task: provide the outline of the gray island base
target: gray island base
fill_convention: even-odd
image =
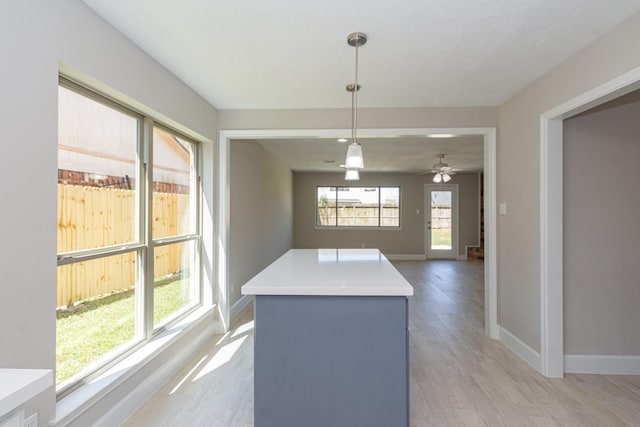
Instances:
[[[327,261],[327,250],[291,250],[268,268],[260,281],[261,273],[243,287],[243,293],[255,295],[254,422],[256,427],[390,427],[409,426],[408,295],[412,295],[412,288],[378,250],[335,250],[335,259]],[[314,259],[318,261],[317,270],[308,263]],[[298,275],[299,268],[306,265],[305,272]],[[314,276],[312,280],[302,280],[310,274]],[[396,287],[387,286],[392,278]],[[372,278],[368,286],[364,281]],[[369,274],[359,274],[366,269]],[[280,276],[280,283],[273,279]]]

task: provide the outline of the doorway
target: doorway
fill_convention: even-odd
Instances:
[[[541,115],[541,132],[540,145],[541,151],[540,174],[540,228],[541,232],[540,247],[541,262],[540,277],[540,293],[541,297],[540,312],[540,352],[539,369],[544,376],[561,378],[564,373],[564,324],[563,305],[564,281],[563,262],[564,258],[563,239],[563,138],[563,120],[581,113],[640,88],[640,68],[637,68],[599,86],[547,111]]]
[[[228,297],[231,285],[227,272],[230,268],[229,249],[229,170],[230,144],[232,139],[326,137],[345,134],[348,130],[342,129],[282,129],[252,130],[220,130],[217,157],[218,174],[217,179],[217,198],[214,204],[218,215],[216,223],[217,258],[216,262],[217,278],[216,296],[218,312],[226,328],[230,323],[232,308]],[[456,127],[454,128],[405,128],[393,129],[393,135],[404,136],[428,135],[435,133],[452,133],[458,135],[482,135],[484,140],[484,175],[485,251],[484,280],[485,290],[485,332],[490,338],[498,339],[497,312],[497,276],[496,221],[496,127],[478,128]],[[390,129],[366,129],[366,135],[374,137],[389,134]]]
[[[425,249],[427,259],[457,259],[458,253],[458,184],[450,184],[448,185],[425,185]]]

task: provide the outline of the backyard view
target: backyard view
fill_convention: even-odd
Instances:
[[[373,227],[400,227],[399,205],[400,191],[399,187],[362,187],[352,186],[350,187],[317,187],[317,206],[316,225],[320,226]]]
[[[431,230],[431,249],[442,250],[450,250],[452,246],[451,211],[451,191],[431,191]]]
[[[135,323],[134,314],[135,302],[134,289],[118,292],[89,301],[85,302],[70,309],[57,310],[57,320],[56,339],[58,344],[56,349],[57,371],[56,375],[57,383],[61,383],[91,363],[97,356],[106,354],[110,351],[128,342],[135,334]],[[184,285],[182,277],[178,276],[155,282],[154,286],[159,296],[159,303],[154,309],[154,324],[168,315],[183,307],[184,303],[183,289]]]
[[[440,247],[451,248],[451,229],[431,229],[432,243],[432,247]]]
[[[152,152],[153,180],[151,187],[142,192],[138,182],[148,172],[142,168],[140,133],[143,122],[139,116],[105,100],[97,102],[97,95],[85,96],[83,91],[68,83],[69,88],[61,85],[59,91],[58,192],[58,250],[56,320],[56,385],[65,387],[120,355],[128,348],[151,337],[151,332],[161,327],[199,301],[196,265],[199,242],[195,217],[194,167],[195,163],[194,144],[167,130],[153,125],[153,138],[147,150]],[[144,229],[151,230],[151,243],[146,243]],[[148,311],[152,312],[152,325],[145,325]],[[151,216],[142,215],[147,202],[151,211]],[[150,293],[144,290],[147,283],[154,285]]]

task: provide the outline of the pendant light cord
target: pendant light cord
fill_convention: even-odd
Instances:
[[[358,83],[358,54],[359,46],[360,45],[356,44],[355,49],[355,83],[352,94],[352,143],[357,143],[357,105]]]

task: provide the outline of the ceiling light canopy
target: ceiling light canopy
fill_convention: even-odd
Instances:
[[[347,176],[349,173],[349,169],[359,169],[364,168],[363,154],[361,145],[357,141],[357,94],[361,87],[358,83],[358,51],[360,46],[364,45],[367,41],[366,35],[359,32],[355,32],[348,35],[347,39],[348,45],[355,47],[355,82],[347,85],[346,90],[352,94],[352,140],[348,147],[345,163],[347,170]]]

